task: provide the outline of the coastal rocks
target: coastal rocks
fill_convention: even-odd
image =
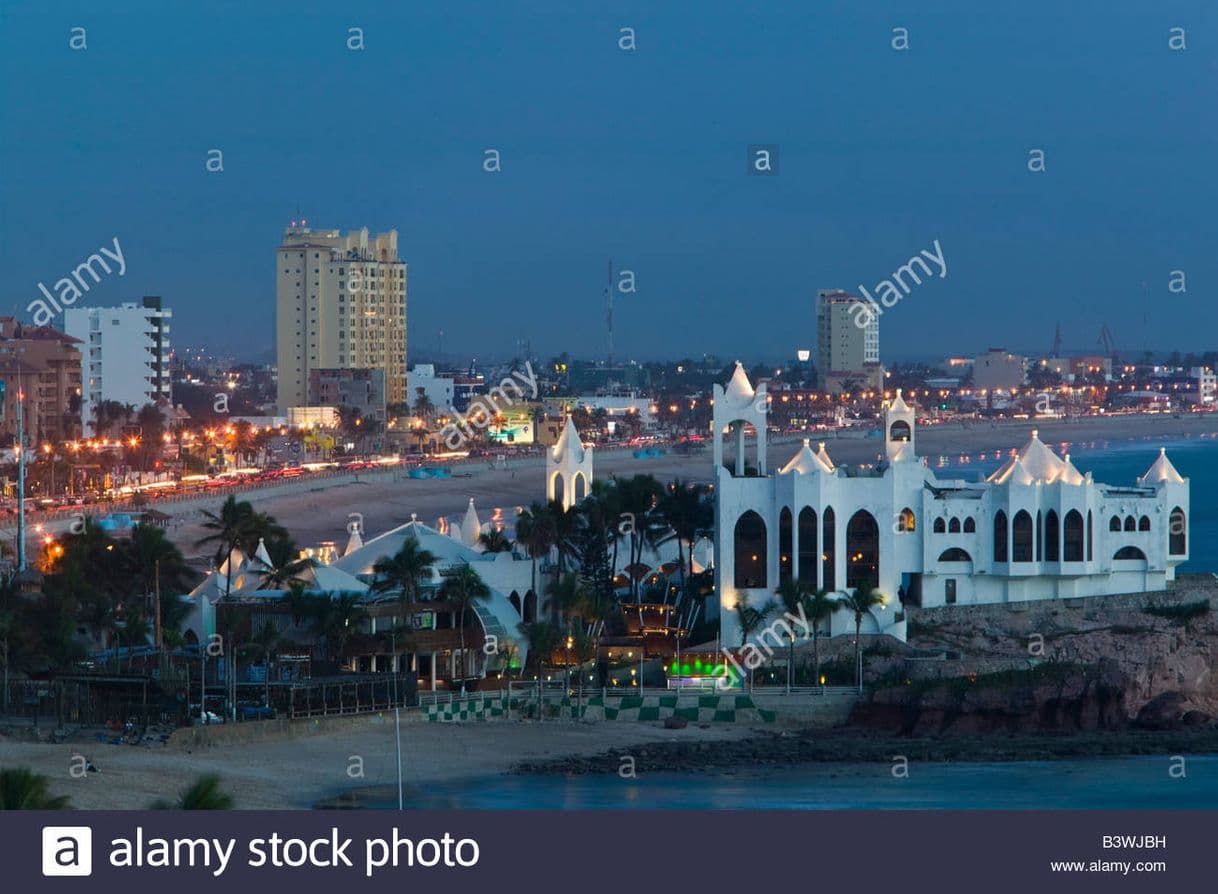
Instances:
[[[1090,731],[1126,728],[1129,718],[1123,707],[1127,681],[1116,662],[1104,661],[1095,666],[1044,666],[1030,670],[925,682],[921,684],[880,688],[856,705],[850,717],[850,725],[915,736],[1004,732],[1021,733],[1044,731]]]
[[[1180,692],[1164,692],[1143,706],[1134,721],[1136,727],[1149,730],[1177,730],[1193,727],[1204,727],[1213,723],[1213,718],[1204,712],[1191,708],[1188,698]]]
[[[1110,661],[1120,678],[1121,708],[1129,718],[1136,718],[1143,707],[1165,693],[1178,692],[1187,702],[1186,708],[1210,717],[1218,716],[1218,621],[1218,582],[1211,576],[1184,577],[1164,593],[980,606],[910,610],[910,642],[904,654],[870,663],[871,680],[907,681],[916,688],[934,681],[1028,671],[1029,665],[1070,665],[1094,667]],[[1103,728],[1115,721],[1111,705],[1100,711],[1098,701],[1072,705],[1082,712],[1075,718],[1070,709],[1056,703],[1046,709],[1045,723],[1052,722],[1055,712],[1063,709],[1066,728]],[[1080,695],[1062,694],[1067,701]]]

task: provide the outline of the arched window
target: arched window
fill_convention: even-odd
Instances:
[[[1109,525],[1109,532],[1120,532],[1122,528],[1120,516],[1114,515],[1110,518]]]
[[[1125,518],[1124,523],[1124,532],[1132,532],[1136,531],[1136,519],[1131,515]]]
[[[1093,559],[1093,515],[1091,510],[1088,510],[1086,521],[1086,561],[1091,562]]]
[[[849,520],[846,532],[846,545],[848,558],[846,588],[851,589],[868,582],[873,586],[878,585],[879,569],[879,528],[874,516],[865,510],[859,510]]]
[[[793,520],[791,510],[784,506],[779,515],[779,542],[778,546],[780,559],[779,567],[780,583],[790,581],[792,574],[793,558],[792,554],[793,546]]]
[[[1187,551],[1187,526],[1186,515],[1182,508],[1177,506],[1171,512],[1169,518],[1169,555],[1185,555]]]
[[[1138,524],[1138,532],[1149,532],[1151,529],[1151,523],[1149,517],[1145,515],[1140,517]]]
[[[798,554],[797,579],[815,587],[817,574],[817,513],[810,507],[805,507],[800,513],[798,519]]]
[[[907,507],[902,509],[898,516],[898,531],[903,532],[912,532],[916,530],[916,520],[912,509]]]
[[[526,592],[523,602],[522,615],[522,620],[527,623],[535,622],[537,619],[537,597],[534,591],[531,589]]]
[[[758,513],[750,510],[741,515],[736,523],[734,531],[734,586],[741,589],[762,588],[767,587],[766,572],[767,565],[766,548],[766,529],[765,522]]]
[[[1043,560],[1043,514],[1039,509],[1036,516],[1036,529],[1035,534],[1036,538],[1035,555],[1035,561],[1039,562]]]
[[[1012,557],[1014,562],[1032,562],[1034,538],[1032,516],[1025,510],[1019,510],[1012,519]]]
[[[513,590],[510,594],[509,599],[510,602],[517,612],[518,614],[522,616],[522,607],[519,595],[517,591]]]
[[[1059,518],[1055,510],[1050,510],[1046,513],[1044,530],[1045,548],[1045,561],[1052,562],[1060,562],[1060,531]]]
[[[832,507],[825,507],[822,518],[822,541],[823,545],[822,560],[822,588],[833,592],[836,588],[836,577],[835,568],[836,564],[835,543],[835,514]]]
[[[969,553],[963,549],[956,547],[952,547],[941,553],[938,559],[939,562],[971,562],[972,559]]]
[[[1146,557],[1142,550],[1134,546],[1126,546],[1118,550],[1114,556],[1114,560],[1140,560],[1145,561]]]
[[[1085,533],[1083,516],[1076,510],[1071,510],[1065,514],[1063,522],[1063,561],[1068,562],[1083,562],[1085,553],[1084,546]]]
[[[976,533],[976,523],[974,517],[967,517],[964,522],[963,529],[964,533]]]
[[[1003,563],[1008,561],[1008,523],[1006,513],[1000,510],[995,515],[993,526],[993,547],[994,561]]]
[[[891,425],[889,436],[891,441],[909,441],[913,438],[909,424],[903,420],[897,420]]]
[[[952,517],[949,522],[948,527],[948,533],[960,533],[961,529],[961,525],[958,517]]]
[[[564,504],[565,486],[564,476],[559,471],[554,474],[553,500]]]
[[[573,492],[573,501],[576,503],[582,502],[587,495],[587,484],[586,479],[583,473],[579,472],[574,477],[572,486]]]
[[[933,531],[937,534],[942,534],[946,532],[946,526],[943,518],[935,518],[933,525]]]

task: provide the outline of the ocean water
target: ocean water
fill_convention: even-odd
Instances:
[[[1172,777],[1173,758],[1165,756],[992,763],[909,764],[907,778],[896,778],[890,763],[805,764],[779,769],[756,770],[742,767],[735,775],[650,773],[640,764],[636,779],[623,779],[614,773],[590,776],[495,776],[459,784],[433,785],[406,802],[409,809],[481,809],[485,810],[548,809],[577,810],[647,809],[670,810],[779,809],[802,810],[868,809],[999,809],[1218,810],[1218,756],[1186,756],[1182,776]],[[376,805],[393,810],[397,803]]]
[[[1062,442],[1046,439],[1045,443],[1061,455],[1069,452],[1073,464],[1083,474],[1090,471],[1096,481],[1111,485],[1132,486],[1137,477],[1145,473],[1158,456],[1160,447],[1166,448],[1168,457],[1181,475],[1190,480],[1190,558],[1177,570],[1184,573],[1218,572],[1218,432],[1186,437],[1167,438],[1150,436],[1122,440],[1096,439],[1079,442]],[[1012,450],[967,454],[946,454],[928,457],[928,463],[942,478],[958,474],[969,479],[978,479],[993,472],[1006,461]]]

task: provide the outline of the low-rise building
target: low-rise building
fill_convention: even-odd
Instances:
[[[11,442],[16,439],[19,392],[24,392],[25,414],[24,424],[27,443],[34,444],[44,441],[62,441],[78,437],[81,431],[82,367],[80,341],[48,326],[24,326],[11,317],[0,317],[0,431],[6,441]]]
[[[309,372],[309,402],[323,406],[348,407],[358,411],[362,418],[386,420],[385,370],[381,368],[314,368]]]
[[[1027,358],[1010,352],[1000,347],[992,347],[987,352],[976,357],[972,363],[974,389],[990,391],[1008,391],[1020,389],[1026,381]]]

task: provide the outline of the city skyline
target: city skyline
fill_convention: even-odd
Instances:
[[[293,219],[320,228],[398,230],[400,256],[411,269],[411,356],[445,355],[507,357],[522,339],[539,354],[605,354],[605,265],[631,274],[634,290],[614,295],[615,356],[784,358],[815,343],[815,295],[820,288],[867,289],[936,238],[951,259],[951,275],[926,282],[884,315],[883,361],[978,352],[995,343],[1016,351],[1045,350],[1060,319],[1067,349],[1091,351],[1105,322],[1122,351],[1205,349],[1218,312],[1211,303],[1214,184],[1204,175],[1218,135],[1203,109],[1206,57],[1192,48],[1171,49],[1173,23],[1152,12],[1125,12],[1098,22],[1083,11],[1060,10],[1055,43],[1030,14],[994,12],[983,26],[945,14],[963,6],[945,2],[932,11],[825,9],[745,18],[692,6],[578,10],[538,20],[480,8],[409,14],[361,6],[296,17],[289,29],[223,4],[213,11],[113,15],[70,3],[58,18],[16,2],[0,37],[9,83],[38,85],[5,98],[5,147],[6,311],[22,316],[39,291],[111,239],[122,239],[126,275],[98,282],[80,303],[105,307],[157,293],[174,309],[180,338],[254,358],[270,355],[276,290],[270,251]],[[749,176],[758,146],[771,154],[773,176]],[[85,28],[85,48],[72,49],[73,28]],[[970,78],[950,76],[967,62]]]

